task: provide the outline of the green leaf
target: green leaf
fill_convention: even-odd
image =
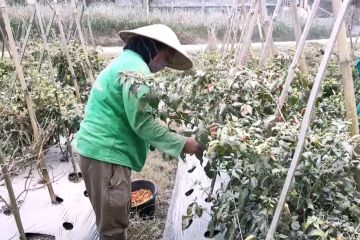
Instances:
[[[240,108],[243,104],[239,102],[235,102],[231,104],[233,105],[231,106],[238,108]]]
[[[198,217],[202,217],[203,213],[203,208],[202,208],[199,206],[197,206],[195,210],[195,212],[197,216]]]
[[[252,235],[250,235],[246,237],[245,240],[256,240],[256,236]]]
[[[182,221],[182,229],[183,231],[190,227],[193,222],[193,219],[189,217],[185,216],[183,216]]]
[[[304,228],[305,226],[304,230],[307,230],[309,226],[310,227],[316,220],[317,222],[317,218],[313,216],[312,217],[308,217],[308,218],[306,222]]]
[[[320,237],[321,239],[325,239],[327,234],[321,230],[317,229],[312,231],[309,233],[309,236]]]
[[[293,220],[291,224],[291,229],[295,231],[301,230],[300,229],[300,225],[298,221],[294,220]]]
[[[205,127],[199,126],[199,127],[196,131],[195,139],[204,146],[208,146],[207,145],[209,141],[209,132]]]
[[[258,179],[254,177],[253,176],[250,180],[251,186],[252,188],[256,188],[258,185]]]
[[[180,104],[181,104],[182,100],[182,99],[179,95],[175,93],[175,94],[170,95],[168,98],[168,102],[169,106],[174,107],[172,108],[177,109]]]

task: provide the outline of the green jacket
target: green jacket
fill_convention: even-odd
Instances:
[[[85,111],[85,115],[76,138],[75,147],[79,154],[105,162],[126,166],[136,171],[140,171],[144,165],[150,145],[174,157],[179,157],[186,141],[186,137],[170,132],[167,127],[161,124],[153,118],[151,107],[144,108],[139,105],[139,99],[150,90],[146,85],[141,86],[136,96],[130,90],[130,83],[123,83],[119,77],[119,72],[134,72],[146,75],[151,74],[149,68],[140,55],[130,50],[126,50],[100,73],[91,91]]]

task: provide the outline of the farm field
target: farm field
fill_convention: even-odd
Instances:
[[[326,20],[312,14],[317,9],[318,0],[309,5],[307,19],[285,23],[264,13],[264,6],[253,0],[245,12],[235,5],[224,12],[199,14],[188,10],[171,11],[152,9],[148,15],[144,14],[144,8],[131,8],[110,12],[110,8],[118,8],[116,4],[93,4],[81,10],[81,4],[13,5],[1,1],[0,28],[0,135],[0,239],[56,239],[65,240],[100,239],[95,222],[95,216],[84,184],[75,143],[91,91],[101,71],[122,53],[123,44],[117,36],[117,30],[131,29],[156,23],[168,24],[175,31],[193,61],[193,68],[183,71],[167,68],[163,71],[147,76],[130,72],[120,76],[121,81],[132,86],[129,91],[136,96],[141,86],[146,85],[151,90],[139,100],[141,107],[151,107],[154,118],[172,132],[196,139],[205,149],[203,159],[181,153],[180,159],[173,158],[157,149],[150,152],[142,172],[131,172],[131,181],[148,180],[156,184],[157,192],[152,191],[156,209],[153,216],[142,217],[139,210],[131,209],[129,226],[126,231],[127,240],[174,239],[243,239],[247,240],[260,239],[360,239],[360,186],[359,127],[356,107],[360,100],[360,49],[357,35],[349,35],[352,25],[342,19],[357,9],[350,0],[332,1],[340,7]],[[72,11],[66,11],[66,6],[71,6]]]

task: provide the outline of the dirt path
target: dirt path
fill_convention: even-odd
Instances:
[[[115,56],[122,52],[123,47],[103,47],[99,46],[97,47],[100,53],[105,56]],[[185,50],[189,52],[190,53],[195,53],[201,51],[206,50],[207,46],[207,44],[200,44],[196,45],[184,45]],[[296,46],[296,42],[294,41],[290,41],[286,42],[274,42],[275,46],[276,47],[281,50]],[[320,39],[316,40],[309,40],[305,43],[310,44],[319,44],[324,45],[327,43],[328,39]],[[259,50],[261,49],[263,44],[259,42],[257,43],[252,43],[252,48],[255,50]],[[222,45],[223,44],[219,44],[217,49],[221,49]],[[360,40],[357,44],[358,48],[360,44]],[[350,43],[350,39],[348,37],[348,43]]]

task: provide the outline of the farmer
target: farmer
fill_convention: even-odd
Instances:
[[[355,62],[356,77],[359,78],[360,78],[360,56]],[[358,103],[357,108],[357,115],[360,116],[360,103]]]
[[[150,110],[140,106],[139,99],[149,91],[148,86],[142,85],[137,93],[130,91],[131,83],[124,83],[119,76],[120,73],[129,72],[146,75],[160,71],[167,67],[179,70],[190,69],[193,64],[185,52],[174,32],[168,27],[164,25],[151,25],[128,31],[121,31],[120,36],[126,43],[123,53],[101,72],[93,87],[86,107],[84,119],[77,134],[75,146],[79,155],[82,174],[89,197],[96,216],[96,224],[102,240],[112,239],[117,240],[126,239],[125,231],[129,223],[128,217],[131,200],[131,170],[140,171],[144,165],[150,145],[174,157],[179,157],[181,153],[194,154],[199,158],[203,157],[203,146],[193,138],[187,138],[178,134],[170,132],[168,128],[154,119]]]

